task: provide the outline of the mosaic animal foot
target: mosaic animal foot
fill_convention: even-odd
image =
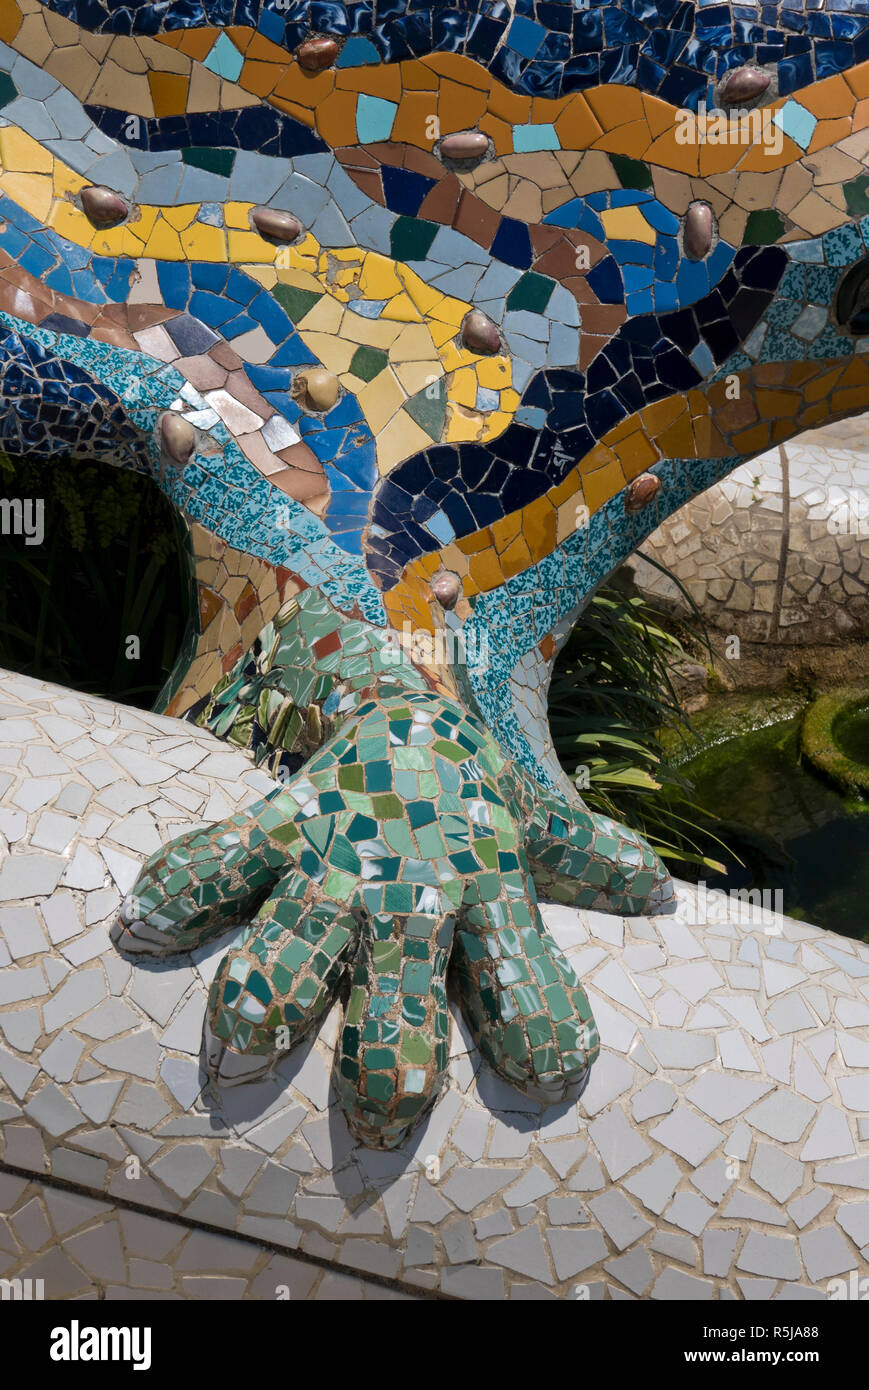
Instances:
[[[225,1085],[263,1075],[316,1023],[345,984],[349,990],[334,1080],[351,1128],[364,1143],[394,1147],[438,1094],[448,1060],[447,970],[450,965],[463,1012],[486,1058],[502,1077],[546,1099],[559,1100],[583,1081],[598,1051],[597,1032],[581,984],[540,920],[534,878],[551,894],[583,906],[605,901],[621,912],[651,911],[672,892],[668,878],[647,846],[629,831],[575,808],[544,814],[481,725],[446,699],[419,694],[371,701],[287,786],[221,824],[181,837],[150,860],[123,907],[117,945],[143,953],[190,950],[235,923],[250,920],[239,945],[225,956],[211,988],[206,1034],[207,1061],[214,1080]]]

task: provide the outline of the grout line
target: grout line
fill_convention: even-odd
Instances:
[[[790,496],[789,461],[784,445],[779,445],[779,454],[782,478],[781,483],[782,515],[780,546],[775,594],[768,635],[768,640],[776,641],[780,625],[782,601],[790,543]]]
[[[435,1290],[426,1289],[378,1274],[372,1273],[288,1247],[267,1239],[236,1232],[224,1227],[197,1219],[193,1219],[125,1198],[98,1192],[81,1184],[49,1174],[38,1174],[30,1170],[0,1161],[0,1172],[130,1211],[159,1220],[163,1220],[186,1230],[199,1230],[256,1246],[288,1259],[295,1259],[323,1270],[357,1278],[415,1298],[430,1301],[463,1302],[458,1297]]]

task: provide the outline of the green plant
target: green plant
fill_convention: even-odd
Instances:
[[[691,869],[724,870],[720,860],[711,856],[722,851],[734,858],[734,850],[716,833],[716,816],[693,802],[691,785],[665,759],[659,738],[662,727],[678,731],[684,740],[695,737],[681,708],[668,671],[673,663],[690,657],[679,637],[665,630],[642,599],[622,594],[617,588],[603,587],[595,594],[558,658],[550,687],[549,718],[556,752],[566,772],[571,776],[590,808],[628,823],[642,832],[663,858]]]
[[[0,535],[0,562],[5,580],[0,588],[0,665],[47,680],[152,709],[175,664],[192,616],[192,573],[186,529],[153,480],[134,472],[77,460],[12,459],[0,453],[0,488],[6,498],[43,499],[45,533],[42,545],[27,545],[22,535]],[[138,639],[138,659],[128,657],[130,636]]]
[[[869,766],[853,757],[847,743],[843,746],[842,735],[846,728],[848,718],[864,713],[869,705],[869,692],[856,688],[840,688],[821,695],[806,711],[801,728],[801,751],[811,764],[847,795],[865,797],[869,792]]]

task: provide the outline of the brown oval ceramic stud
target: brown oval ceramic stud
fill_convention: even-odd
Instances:
[[[625,490],[625,510],[632,515],[643,510],[656,499],[661,490],[661,480],[656,476],[650,473],[643,473],[630,482]]]
[[[469,312],[462,325],[462,342],[470,351],[481,354],[495,354],[501,350],[501,340],[497,326],[492,319],[481,310],[475,309]]]
[[[302,400],[308,409],[318,412],[329,411],[338,399],[339,387],[337,376],[321,367],[313,367],[300,372],[294,380],[293,393],[296,398]]]
[[[453,572],[443,571],[434,577],[431,583],[432,594],[444,610],[452,610],[456,605],[462,593],[462,587],[460,577]]]
[[[438,149],[438,153],[441,158],[458,162],[467,162],[481,159],[489,152],[489,138],[482,132],[468,130],[450,134],[441,139]]]
[[[331,66],[337,57],[338,53],[338,43],[333,39],[325,36],[312,38],[303,42],[297,50],[296,55],[297,62],[305,71],[314,73],[322,71]]]
[[[719,93],[719,99],[724,106],[744,105],[754,100],[766,91],[770,84],[771,79],[768,73],[755,69],[745,67],[733,70],[725,79]]]
[[[95,227],[104,228],[117,225],[126,219],[130,210],[126,201],[118,194],[107,187],[94,185],[83,187],[80,194],[83,211]]]
[[[163,446],[172,459],[181,464],[186,463],[193,452],[196,440],[195,428],[181,416],[173,412],[166,412],[161,416],[160,427]]]
[[[686,211],[683,228],[684,250],[689,259],[697,261],[703,259],[708,253],[712,245],[713,229],[713,218],[711,208],[705,202],[693,202]]]
[[[258,206],[251,211],[251,220],[255,229],[263,236],[274,241],[289,243],[295,241],[303,231],[302,224],[292,214],[264,206]]]

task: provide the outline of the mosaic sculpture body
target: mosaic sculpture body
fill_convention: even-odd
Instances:
[[[0,441],[8,452],[81,453],[151,473],[192,525],[202,619],[163,703],[251,751],[284,785],[248,812],[176,841],[147,864],[122,913],[118,944],[141,953],[185,950],[240,920],[253,920],[243,946],[225,959],[212,988],[206,1043],[213,1076],[229,1082],[260,1074],[318,1018],[345,981],[349,992],[335,1078],[352,1127],[367,1143],[394,1146],[436,1095],[447,1065],[446,970],[451,960],[467,1017],[490,1063],[508,1080],[556,1100],[581,1083],[597,1052],[596,1032],[580,983],[541,924],[535,896],[628,914],[661,910],[673,896],[668,874],[636,834],[588,813],[555,762],[545,725],[545,691],[552,658],[591,591],[664,517],[745,460],[807,427],[869,406],[861,267],[869,234],[869,20],[866,6],[588,5],[481,0],[462,9],[411,3],[220,3],[117,6],[113,0],[4,0],[0,25]],[[686,141],[684,114],[705,104],[754,115],[734,127],[724,115]]]

